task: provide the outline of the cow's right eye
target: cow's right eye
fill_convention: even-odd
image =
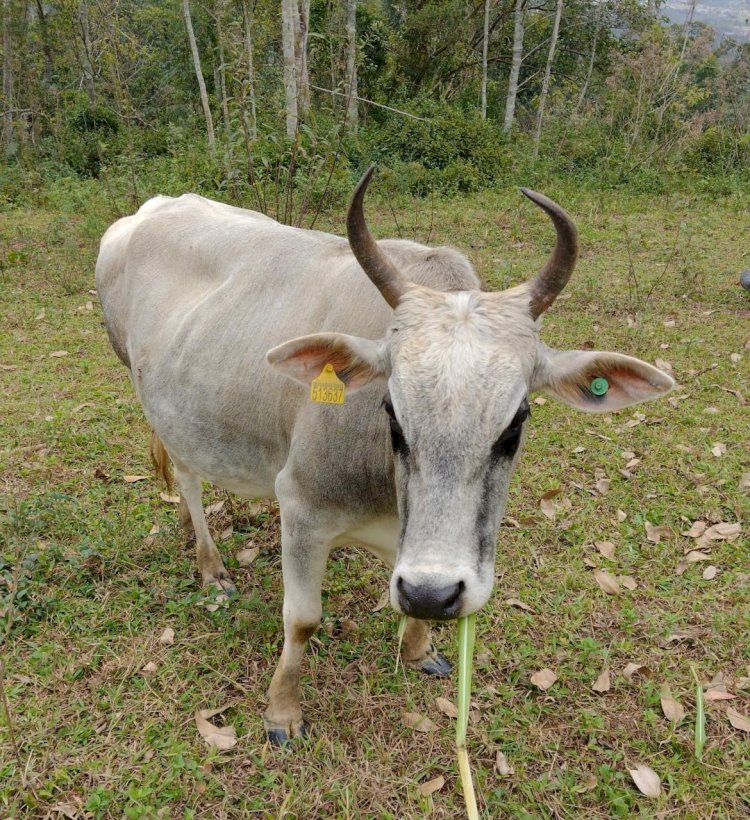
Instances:
[[[400,452],[406,454],[409,448],[405,441],[402,428],[396,416],[390,397],[386,396],[383,401],[383,406],[389,417],[391,437],[391,441],[394,451]]]

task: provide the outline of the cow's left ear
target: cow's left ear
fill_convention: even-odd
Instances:
[[[541,346],[538,357],[532,389],[541,390],[575,408],[590,412],[609,412],[661,396],[672,390],[676,383],[670,376],[653,366],[636,358],[616,353],[589,351],[557,351]]]
[[[320,376],[326,364],[332,365],[339,379],[344,382],[349,392],[357,390],[375,378],[386,376],[386,344],[383,340],[375,341],[339,333],[322,333],[297,338],[271,349],[266,356],[268,363],[276,369],[308,387],[312,380]]]

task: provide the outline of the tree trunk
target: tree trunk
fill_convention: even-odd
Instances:
[[[79,21],[83,45],[82,57],[83,75],[84,85],[91,104],[93,105],[96,100],[96,94],[92,61],[92,49],[88,8],[88,4],[87,0],[80,0],[79,5]]]
[[[13,115],[14,101],[14,83],[12,51],[11,22],[11,0],[3,0],[2,10],[3,66],[2,135],[5,149],[8,154],[12,153],[14,142],[14,119]]]
[[[356,20],[357,0],[347,0],[346,7],[346,27],[347,41],[346,60],[347,82],[347,119],[350,130],[356,132],[358,125],[358,107],[357,66],[356,62],[357,56],[357,41]]]
[[[601,17],[602,11],[600,6],[597,10],[597,17],[592,44],[591,52],[586,74],[573,113],[577,114],[581,107],[584,101],[592,75],[596,56],[598,36],[599,34]]]
[[[514,31],[512,60],[508,83],[508,88],[503,128],[504,132],[509,133],[513,126],[518,88],[518,82],[522,60],[523,52],[524,24],[524,0],[516,0],[514,20]]]
[[[289,138],[294,138],[298,125],[297,74],[295,39],[295,18],[299,18],[296,0],[282,0],[282,37],[284,68],[284,79],[286,114],[286,133]]]
[[[247,0],[242,0],[243,21],[244,29],[244,42],[247,71],[247,77],[246,84],[243,82],[243,90],[250,102],[250,113],[249,132],[253,140],[257,139],[257,118],[255,88],[254,67],[252,34],[251,29],[253,17],[252,16],[252,10]]]
[[[482,72],[481,95],[481,115],[482,119],[486,119],[487,113],[487,86],[488,64],[488,49],[489,27],[490,0],[485,0],[484,9],[483,48],[482,46]]]
[[[559,29],[563,5],[563,0],[557,0],[555,16],[542,87],[539,100],[537,123],[534,138],[534,146],[533,155],[536,159],[538,155],[542,129],[544,110],[550,82],[551,71],[559,33]]]
[[[299,116],[304,120],[309,112],[310,104],[310,87],[307,57],[307,47],[310,9],[310,0],[295,0],[295,4],[299,3],[298,11],[295,17],[295,58],[297,73],[297,87]]]
[[[48,89],[52,85],[54,73],[54,69],[47,20],[42,0],[36,0],[35,4],[38,18],[44,58],[44,62],[43,85]]]
[[[215,138],[212,114],[210,108],[206,87],[200,62],[200,58],[194,33],[190,11],[189,0],[183,0],[182,9],[190,46],[195,73],[199,88],[200,96],[206,122],[207,135],[209,152],[213,159],[215,156]]]
[[[231,126],[228,102],[225,57],[225,35],[223,25],[224,4],[225,0],[215,0],[214,5],[214,11],[219,62],[218,69],[219,89],[221,101],[221,106],[225,135],[227,141],[231,149]]]

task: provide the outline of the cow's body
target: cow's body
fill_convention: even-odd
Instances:
[[[294,337],[321,331],[336,331],[374,339],[384,336],[393,314],[354,258],[346,240],[328,234],[283,226],[262,214],[225,205],[191,194],[177,198],[157,197],[144,204],[136,215],[119,220],[105,234],[97,267],[97,283],[113,347],[128,366],[147,419],[164,443],[171,457],[218,486],[244,496],[275,498],[277,477],[284,470],[292,473],[313,504],[344,540],[356,537],[360,528],[392,534],[398,526],[387,418],[380,409],[384,388],[376,383],[366,386],[338,406],[311,403],[308,392],[265,364],[267,350]],[[437,290],[465,290],[479,286],[469,262],[454,250],[429,248],[402,239],[381,242],[410,280]]]
[[[97,284],[112,345],[129,370],[149,422],[171,457],[182,494],[181,514],[193,522],[203,582],[233,589],[207,526],[201,500],[201,478],[245,496],[278,498],[281,512],[285,647],[271,685],[265,720],[270,739],[281,743],[302,731],[299,678],[303,646],[321,620],[320,590],[329,550],[337,544],[359,541],[393,567],[390,590],[393,607],[410,616],[404,642],[404,659],[431,673],[445,674],[451,667],[432,647],[424,619],[457,617],[480,609],[492,592],[497,534],[529,413],[528,392],[541,389],[576,407],[593,412],[613,410],[668,392],[673,380],[646,363],[615,353],[551,350],[539,341],[540,317],[567,282],[577,257],[577,235],[572,221],[558,205],[533,192],[525,192],[551,216],[559,238],[549,261],[530,284],[499,293],[483,293],[469,262],[458,251],[397,240],[374,243],[364,221],[362,202],[371,171],[357,187],[348,216],[349,242],[332,235],[286,227],[265,216],[191,195],[150,199],[134,216],[119,220],[104,235],[97,267]],[[343,406],[311,403],[308,384],[329,365],[348,386]]]

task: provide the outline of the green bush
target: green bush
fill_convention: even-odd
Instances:
[[[748,172],[750,168],[750,134],[739,135],[727,128],[712,126],[686,145],[683,151],[683,162],[689,170],[702,174],[724,174],[734,172]]]

